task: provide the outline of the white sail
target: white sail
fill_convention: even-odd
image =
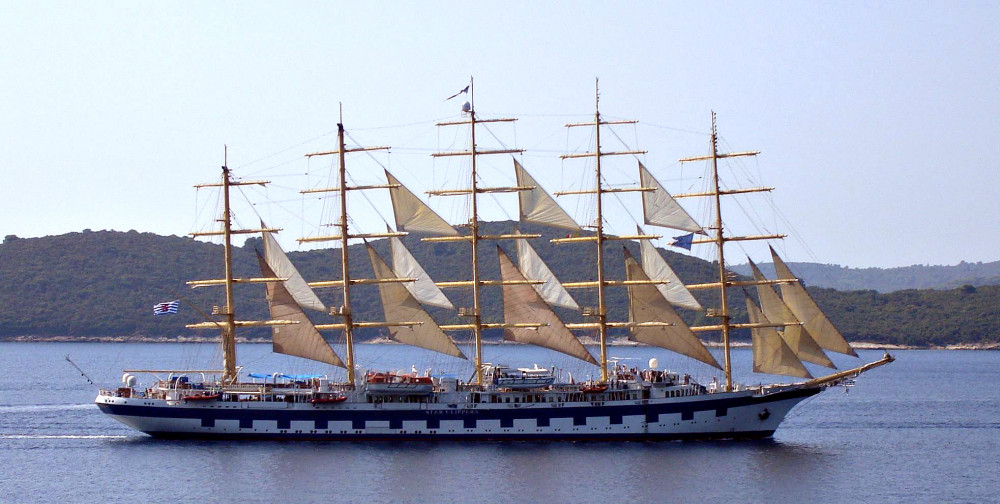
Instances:
[[[545,301],[551,305],[578,310],[579,306],[525,238],[516,240],[519,270],[530,280],[541,280],[545,283],[532,285]]]
[[[392,327],[388,329],[392,339],[402,343],[465,359],[467,358],[449,337],[445,335],[438,325],[422,307],[419,303],[401,283],[379,283],[378,286],[386,322],[417,322],[417,325]],[[369,243],[367,248],[376,279],[389,279],[398,278]]]
[[[774,327],[751,328],[753,360],[753,371],[759,373],[807,378],[812,378],[812,376],[797,357],[794,352],[780,335]],[[746,301],[750,323],[770,323],[753,300],[747,295]]]
[[[505,339],[548,348],[574,357],[595,365],[599,364],[582,344],[565,326],[531,284],[502,285],[504,316],[505,323],[539,323],[544,325],[537,328],[519,328],[505,329],[504,334]],[[497,246],[502,281],[526,281],[525,277],[516,267],[509,257]]]
[[[347,367],[321,335],[286,287],[284,282],[268,282],[266,285],[269,310],[272,319],[295,321],[299,324],[272,326],[272,343],[274,352],[322,362],[341,367]],[[258,261],[262,276],[272,278],[279,276],[271,268],[264,257],[258,254]]]
[[[535,187],[531,190],[518,191],[521,222],[533,223],[576,231],[581,231],[580,227],[530,175],[516,159],[514,165],[517,183],[518,187]]]
[[[676,312],[672,308],[670,304],[655,286],[651,284],[628,285],[630,321],[638,323],[651,322],[669,322],[672,326],[631,327],[630,339],[643,343],[667,349],[698,360],[717,368],[722,369],[712,355]],[[649,281],[649,277],[626,249],[626,271],[628,280]]]
[[[801,282],[797,282],[780,284],[783,301],[791,310],[797,319],[801,321],[815,341],[824,349],[857,357],[855,352],[841,334],[816,304]],[[794,275],[771,247],[770,249],[777,278],[782,279],[797,279]]]
[[[661,293],[672,305],[694,310],[702,310],[702,307],[671,268],[650,240],[639,240],[641,254],[642,268],[652,279],[661,280],[668,280],[669,283],[655,285]],[[643,234],[641,229],[637,228],[638,234]]]
[[[639,165],[640,181],[642,188],[653,188],[653,191],[642,191],[644,220],[646,224],[704,234],[702,228],[687,212],[662,186],[640,161]]]
[[[264,258],[276,277],[288,279],[283,283],[285,287],[301,307],[326,313],[327,309],[297,270],[278,243],[271,232],[262,232],[263,240]],[[261,220],[261,229],[267,229],[266,225]]]
[[[415,282],[407,282],[402,285],[421,303],[426,305],[449,309],[454,309],[453,305],[441,290],[435,284],[423,268],[412,255],[399,238],[390,236],[389,241],[393,272],[400,278],[415,278]]]
[[[457,236],[459,232],[436,213],[413,193],[399,182],[393,175],[386,170],[385,174],[389,184],[399,186],[389,189],[396,223],[396,229],[400,231],[422,233],[445,236]]]
[[[758,297],[764,316],[772,322],[794,324],[777,331],[800,360],[835,369],[836,367],[804,327],[771,286],[762,284],[757,286]],[[749,261],[755,281],[762,281],[766,279],[753,261]]]

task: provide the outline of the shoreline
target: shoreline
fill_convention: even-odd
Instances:
[[[73,337],[67,336],[16,336],[14,337],[0,337],[0,342],[27,343],[161,343],[166,344],[189,343],[218,343],[218,337],[195,337],[179,336],[175,338],[164,337],[124,336]],[[887,344],[868,342],[850,342],[851,346],[858,350],[1000,350],[1000,343],[961,343],[939,346],[926,346]],[[641,346],[640,344],[623,338],[616,338],[608,341],[608,346],[618,347],[629,346]],[[266,338],[252,339],[237,337],[237,343],[246,344],[266,344],[272,341]],[[400,344],[384,337],[357,342],[359,344]],[[512,342],[491,340],[483,341],[483,345],[519,345]],[[600,344],[593,338],[583,337],[579,340],[586,346],[596,346]],[[731,348],[751,348],[750,342],[734,342]],[[723,344],[716,342],[705,342],[705,346],[711,348],[721,348]]]

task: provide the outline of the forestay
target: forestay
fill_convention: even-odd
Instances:
[[[514,160],[515,173],[518,187],[532,187],[531,190],[518,190],[520,214],[520,222],[538,224],[575,231],[581,231],[580,227],[530,175],[517,160]]]
[[[661,294],[673,305],[693,310],[702,311],[702,307],[671,268],[650,240],[639,240],[642,264],[642,269],[652,278],[658,280],[667,280],[668,283],[655,285]],[[638,234],[643,234],[642,230],[637,227]]]
[[[797,319],[801,321],[810,334],[820,346],[824,349],[857,357],[855,352],[837,329],[816,304],[801,282],[796,282],[779,284],[783,300]],[[770,249],[777,278],[793,280],[795,276],[771,247]]]
[[[412,255],[399,238],[390,236],[389,241],[393,272],[400,278],[414,278],[415,282],[405,282],[404,286],[419,302],[426,305],[449,309],[454,309],[453,305],[441,290],[435,284],[423,268]]]
[[[773,327],[751,328],[753,361],[753,371],[759,373],[807,378],[812,378],[812,376],[797,357],[793,351]],[[746,301],[750,323],[767,324],[768,320],[751,298],[747,296]]]
[[[640,181],[642,188],[652,188],[654,191],[643,191],[642,196],[644,219],[646,224],[704,234],[702,228],[688,213],[662,186],[652,175],[640,161],[639,166]]]
[[[386,170],[385,174],[389,184],[396,187],[389,188],[396,224],[397,231],[421,233],[445,236],[457,236],[459,232],[436,213],[413,193],[399,182],[393,175]]]
[[[795,316],[770,285],[757,285],[758,296],[764,316],[771,322],[791,324],[786,326],[779,333],[798,358],[803,361],[812,363],[835,369],[835,365],[827,356],[805,328]],[[766,279],[753,261],[749,260],[755,281],[763,281]]]
[[[551,305],[578,310],[578,305],[526,239],[516,239],[519,269],[529,280],[539,280],[545,283],[532,285],[545,301]]]
[[[504,322],[509,323],[538,323],[543,325],[537,328],[509,328],[504,330],[504,339],[540,346],[563,353],[595,365],[599,364],[582,344],[565,326],[531,284],[502,285]],[[499,258],[501,277],[504,282],[511,281],[523,282],[527,280],[503,250],[498,245],[497,249]]]
[[[285,282],[267,282],[266,287],[269,310],[272,319],[294,321],[298,324],[272,326],[272,346],[275,353],[295,356],[326,363],[341,367],[347,367],[325,340],[285,286]],[[262,255],[258,254],[258,261],[262,276],[268,278],[273,278],[277,276]],[[264,233],[265,237],[270,233]]]
[[[379,290],[386,322],[394,323],[409,322],[416,322],[416,325],[388,327],[391,338],[398,342],[465,359],[467,358],[449,337],[445,335],[438,325],[404,286],[398,282],[378,283]],[[398,278],[370,244],[366,244],[376,279],[382,280]]]
[[[270,232],[262,232],[263,240],[264,258],[267,264],[278,278],[287,278],[283,286],[301,307],[323,312],[328,310],[303,278]],[[261,229],[267,229],[265,223],[261,220]]]
[[[695,359],[720,369],[722,368],[708,350],[673,309],[667,300],[654,285],[650,284],[628,285],[630,321],[637,323],[664,322],[674,324],[669,326],[659,326],[631,327],[630,339],[643,343],[667,349]],[[627,279],[631,281],[650,281],[649,277],[626,249],[625,256]]]

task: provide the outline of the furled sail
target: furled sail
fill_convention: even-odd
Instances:
[[[669,283],[656,285],[656,287],[672,305],[695,310],[702,310],[702,307],[670,267],[650,240],[640,240],[640,245],[642,268],[651,278],[659,280],[668,280]],[[637,227],[638,234],[643,234],[642,230]]]
[[[505,339],[548,348],[574,357],[598,366],[598,363],[579,340],[569,331],[531,284],[502,285],[505,323],[539,323],[544,325],[537,328],[515,328],[505,329],[504,334]],[[503,250],[498,245],[497,249],[499,258],[501,277],[503,281],[525,281],[526,279]]]
[[[804,326],[799,325],[799,321],[770,285],[757,285],[758,298],[765,317],[772,322],[794,324],[786,326],[778,332],[800,360],[836,369],[834,363],[829,359]],[[752,259],[749,263],[756,281],[762,281],[766,279]]]
[[[855,352],[841,334],[816,304],[801,282],[779,284],[783,300],[798,320],[802,322],[815,341],[824,349],[857,357]],[[778,279],[797,279],[794,275],[771,247],[770,249],[776,273]]]
[[[400,278],[415,278],[415,282],[407,282],[402,285],[421,303],[426,305],[449,309],[454,309],[453,305],[441,290],[435,284],[423,268],[406,248],[401,240],[396,237],[390,237],[389,241],[393,272]]]
[[[579,306],[532,247],[526,239],[516,239],[519,269],[528,279],[545,281],[544,283],[531,285],[550,305],[579,310]]]
[[[263,240],[264,258],[267,264],[278,278],[287,278],[283,285],[301,307],[323,312],[327,312],[327,309],[306,282],[289,259],[274,237],[271,232],[262,232]],[[261,229],[267,229],[266,225],[261,220]]]
[[[298,321],[298,324],[272,326],[272,343],[274,352],[318,361],[341,367],[347,367],[325,340],[285,286],[285,282],[268,282],[266,285],[269,310],[272,319]],[[272,278],[277,276],[262,255],[258,254],[258,261],[262,276]]]
[[[753,372],[807,378],[812,378],[812,376],[797,357],[791,348],[773,327],[751,328],[753,361]],[[747,295],[746,301],[750,323],[770,323],[753,300]]]
[[[531,176],[515,158],[514,165],[517,183],[518,187],[534,187],[533,189],[518,191],[520,211],[520,220],[524,222],[556,227],[580,232],[580,227]]]
[[[654,322],[669,322],[672,326],[659,326],[631,327],[630,339],[643,343],[667,349],[698,360],[717,368],[722,369],[713,356],[673,309],[667,300],[654,285],[650,284],[628,285],[630,321],[637,323]],[[626,249],[625,251],[627,280],[649,281],[649,277]]]
[[[653,191],[642,191],[644,220],[646,224],[704,234],[702,228],[687,212],[662,186],[652,175],[640,161],[639,165],[640,181],[642,188],[653,188]]]
[[[416,322],[420,324],[409,326],[389,327],[390,338],[398,342],[465,359],[467,358],[423,308],[417,300],[400,282],[378,284],[386,322]],[[369,243],[367,248],[376,279],[389,279],[398,278]]]
[[[399,182],[393,175],[386,170],[385,174],[389,184],[399,186],[389,189],[396,223],[396,229],[400,231],[422,233],[446,236],[455,236],[459,234],[457,230],[451,226],[413,193]]]

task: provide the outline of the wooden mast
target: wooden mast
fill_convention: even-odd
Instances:
[[[595,180],[596,202],[596,237],[598,289],[598,329],[600,348],[601,382],[608,381],[607,359],[607,321],[605,287],[605,279],[603,257],[604,228],[603,224],[602,203],[601,151],[600,134],[599,89],[597,79],[595,79]]]
[[[473,292],[473,306],[471,311],[460,309],[458,314],[472,317],[472,323],[440,326],[444,330],[463,330],[472,329],[474,340],[474,363],[475,369],[474,380],[476,385],[483,384],[482,333],[483,328],[500,328],[526,326],[538,327],[538,324],[483,324],[480,287],[484,285],[504,285],[505,281],[481,281],[478,264],[479,256],[479,242],[484,239],[512,239],[536,237],[540,235],[481,235],[479,231],[478,193],[512,192],[531,188],[510,187],[500,188],[479,188],[477,178],[477,157],[481,155],[494,154],[513,154],[523,152],[519,149],[479,150],[476,141],[476,126],[483,123],[512,122],[516,119],[479,119],[476,115],[474,101],[474,81],[470,77],[468,121],[440,122],[436,126],[444,126],[468,124],[470,128],[470,150],[462,152],[433,153],[431,157],[456,156],[471,156],[471,181],[469,189],[429,191],[427,194],[449,196],[471,194],[471,215],[469,226],[471,232],[469,236],[423,238],[422,241],[435,242],[469,241],[471,245],[472,261],[472,282],[439,282],[438,287],[458,287],[471,285]]]
[[[721,198],[718,171],[718,160],[716,118],[714,111],[712,111],[710,144],[711,148],[716,220],[715,224],[718,261],[720,300],[721,305],[719,315],[721,319],[726,387],[727,392],[732,391],[730,328],[727,300],[727,282],[724,255],[724,245],[723,228],[721,214]]]
[[[223,367],[224,371],[223,382],[230,383],[236,380],[235,320],[234,305],[231,237],[232,233],[230,202],[230,174],[227,165],[227,148],[225,148],[224,161],[222,168],[222,179],[224,207],[223,215],[224,235],[225,285],[226,305],[222,313],[225,317],[225,325],[222,332]]]
[[[341,246],[342,250],[341,257],[343,288],[343,305],[339,311],[339,315],[343,318],[345,343],[346,347],[346,362],[348,383],[352,385],[355,383],[355,369],[353,339],[353,331],[354,327],[351,307],[348,244],[349,235],[348,230],[345,150],[345,135],[341,107],[338,124],[339,176],[339,186],[343,189],[339,192],[341,208],[341,213],[339,226],[341,231]]]

